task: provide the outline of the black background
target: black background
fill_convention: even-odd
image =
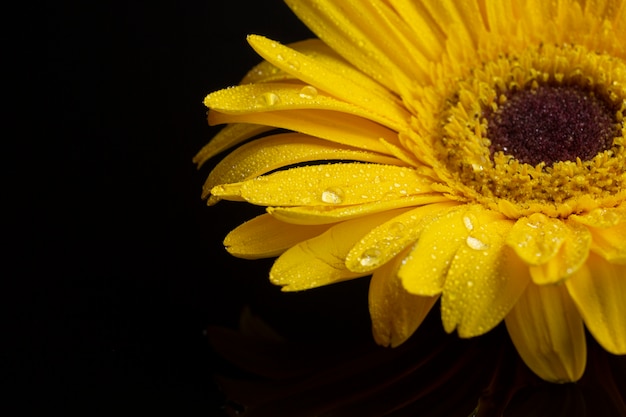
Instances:
[[[5,374],[10,389],[3,393],[19,415],[59,413],[67,415],[146,415],[221,416],[224,397],[214,379],[215,373],[236,375],[239,371],[214,351],[205,333],[212,325],[236,329],[241,313],[247,306],[280,333],[293,339],[340,343],[348,339],[372,345],[367,308],[367,278],[300,293],[283,294],[266,280],[271,261],[243,261],[228,256],[221,243],[227,232],[262,209],[227,201],[208,208],[200,198],[201,185],[219,156],[198,171],[191,161],[195,153],[220,129],[207,126],[203,97],[208,93],[237,83],[248,69],[260,61],[244,39],[251,32],[287,43],[312,36],[280,0],[127,1],[123,2],[69,2],[27,3],[23,10],[6,15],[12,35],[5,38],[5,69],[16,73],[5,77],[5,89],[19,94],[6,101],[3,160],[4,236],[3,302],[7,345],[2,351]],[[463,396],[472,379],[462,380],[457,396]],[[550,385],[545,404],[556,401]],[[491,350],[485,350],[485,363],[493,363]]]
[[[286,303],[301,309],[300,323],[316,320],[303,311],[317,302],[299,295],[287,296],[266,282],[270,261],[249,262],[229,257],[220,242],[229,230],[261,210],[227,202],[208,208],[200,198],[201,186],[211,166],[197,170],[190,159],[219,130],[206,124],[205,94],[235,84],[259,59],[245,41],[246,34],[258,33],[287,43],[312,36],[281,1],[130,1],[124,2],[58,2],[30,7],[20,33],[29,43],[19,51],[28,61],[29,90],[22,95],[27,121],[20,122],[19,145],[7,177],[14,193],[8,257],[19,260],[9,280],[10,318],[17,352],[6,360],[13,378],[27,395],[18,402],[21,410],[77,411],[85,415],[163,414],[218,416],[222,398],[212,377],[214,372],[230,368],[213,352],[204,333],[210,325],[235,327],[243,305],[265,304],[265,314],[278,316]],[[358,315],[366,311],[366,298]]]

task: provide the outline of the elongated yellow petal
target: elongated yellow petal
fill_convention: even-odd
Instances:
[[[385,2],[366,2],[366,7],[362,6],[363,2],[356,0],[351,1],[357,13],[361,14],[368,20],[377,20],[376,24],[363,25],[362,29],[368,38],[372,40],[374,45],[387,53],[387,55],[394,66],[390,74],[396,81],[396,92],[399,84],[408,85],[412,83],[426,84],[432,82],[431,72],[433,61],[424,54],[420,44],[417,40],[422,36],[422,30],[417,33],[413,31],[413,22],[408,23],[404,17],[398,14],[395,8]],[[380,31],[384,32],[386,36],[380,36]]]
[[[242,224],[230,232],[224,240],[224,244],[229,253],[235,256],[246,259],[257,259],[277,256],[296,244],[319,235],[327,230],[329,226],[324,225],[304,226],[288,224],[277,220],[268,214],[264,214]]]
[[[490,31],[500,34],[509,34],[515,26],[510,23],[516,21],[513,2],[507,1],[485,1],[486,15]]]
[[[310,39],[304,41],[288,44],[288,48],[306,56],[307,60],[313,60],[314,64],[326,69],[340,74],[345,78],[358,85],[360,90],[364,89],[382,99],[399,104],[402,100],[397,96],[352,65],[326,44],[319,39]],[[300,79],[310,84],[314,85],[318,82],[317,77],[310,79],[308,78],[316,74],[310,74],[306,67],[303,71],[299,71],[299,62],[291,63],[285,59],[285,55],[271,54],[267,56],[275,56],[274,61],[281,62],[286,61],[287,66],[281,65],[281,67],[289,70],[294,75],[288,74],[293,79]],[[285,71],[266,61],[264,63],[271,66],[276,71],[287,74]],[[253,79],[246,76],[243,83],[248,83]],[[252,71],[249,77],[255,77],[260,76]],[[249,39],[263,38],[255,35],[251,35]],[[335,85],[329,92],[334,93]],[[325,88],[320,87],[320,89],[325,90]]]
[[[411,294],[406,291],[397,275],[397,271],[405,254],[402,254],[375,271],[370,282],[369,291],[369,309],[372,322],[372,328],[375,341],[380,345],[396,347],[408,339],[417,329],[434,305],[439,297],[424,297]]]
[[[332,206],[270,207],[267,209],[270,214],[283,221],[296,224],[321,224],[334,223],[364,216],[388,210],[400,208],[411,207],[444,202],[450,202],[448,198],[440,194],[424,194],[382,201],[375,201],[368,203],[351,206],[331,207]]]
[[[417,295],[430,296],[439,294],[443,291],[445,279],[450,265],[460,246],[464,244],[469,234],[464,222],[465,213],[468,209],[464,207],[451,207],[447,205],[441,205],[441,210],[428,217],[423,218],[423,229],[417,242],[413,249],[405,259],[403,264],[398,273],[407,291]]]
[[[370,230],[398,214],[395,210],[381,213],[340,223],[330,228],[323,234],[294,246],[282,254],[274,264],[270,272],[270,279],[272,283],[282,286],[282,291],[300,291],[367,275],[366,273],[358,273],[348,270],[345,265],[345,258],[350,250],[358,240]]]
[[[237,114],[226,114],[215,111],[209,112],[209,120],[210,124],[235,123],[244,123],[259,124],[291,130],[357,148],[392,155],[385,145],[381,143],[380,138],[395,145],[399,145],[397,132],[373,122],[353,115],[325,110],[306,109],[308,110],[271,111],[257,113]]]
[[[375,153],[355,149],[298,133],[286,133],[262,138],[241,146],[222,159],[209,175],[203,187],[203,197],[207,196],[216,185],[243,181],[286,166],[306,162],[324,160],[339,160],[358,161],[401,166],[406,165],[397,159]],[[211,204],[217,203],[218,199],[212,196],[207,203]]]
[[[266,61],[262,61],[250,70],[239,83],[240,85],[257,83],[274,82],[289,82],[298,80],[296,77],[289,73],[282,70],[271,63]]]
[[[403,213],[369,232],[349,253],[346,260],[347,267],[356,272],[369,272],[384,264],[417,240],[424,226],[424,218],[445,210],[455,205],[452,201],[446,204],[428,204]]]
[[[618,265],[612,264],[596,254],[592,254],[587,263],[581,270],[566,281],[568,291],[577,306],[588,329],[600,344],[608,351],[614,354],[622,355],[626,354],[626,265]]]
[[[584,2],[585,10],[584,8],[585,13],[590,14],[609,19],[613,19],[618,12],[620,6],[623,8],[624,1],[620,0],[617,1],[613,0],[587,0]],[[616,22],[620,22],[618,19]]]
[[[437,60],[440,56],[443,50],[445,37],[441,29],[424,8],[422,3],[409,0],[390,0],[389,2],[396,11],[399,17],[403,19],[412,29],[414,33],[412,40],[417,48],[428,58],[433,61]]]
[[[314,88],[307,88],[309,92],[317,90],[321,92],[327,92],[344,101],[358,106],[365,109],[372,109],[385,120],[392,121],[394,127],[398,130],[406,128],[409,117],[408,113],[401,104],[399,100],[370,79],[365,77],[346,62],[338,59],[333,62],[319,60],[319,57],[310,57],[306,55],[279,43],[260,36],[248,36],[249,43],[263,57],[285,71],[289,72],[305,83],[309,84]],[[306,97],[313,94],[305,94]]]
[[[273,128],[258,124],[236,123],[225,126],[208,144],[207,144],[199,151],[193,159],[193,161],[199,168],[208,160],[219,153],[248,139],[254,136],[265,132]]]
[[[312,0],[306,1],[286,0],[289,6],[308,27],[326,43],[354,65],[390,90],[395,92],[395,85],[389,74],[399,74],[403,65],[407,65],[402,60],[402,53],[394,47],[385,30],[385,23],[379,15],[370,12],[370,7],[362,1],[348,0],[338,3],[327,0]],[[407,70],[406,74],[412,73]]]
[[[579,314],[565,287],[552,285],[539,286],[531,282],[505,320],[507,329],[516,348],[521,357],[529,368],[543,379],[552,382],[565,382],[576,381],[582,376],[586,363],[586,345],[583,324]]]
[[[413,169],[388,165],[352,163],[340,163],[292,168],[243,182],[218,186],[211,191],[215,196],[226,199],[243,199],[253,204],[269,206],[337,206],[361,204],[377,201],[396,199],[403,196],[416,195],[430,192],[430,183],[427,179],[420,177]]]
[[[618,39],[623,39],[623,36],[619,36],[624,34],[625,30],[623,23],[626,19],[626,1],[621,0],[617,3],[615,8],[615,12],[608,15],[608,17],[613,19],[613,27],[616,32],[616,36],[618,36]]]
[[[507,239],[507,244],[513,248],[520,257],[531,266],[531,273],[534,282],[540,285],[557,282],[566,278],[576,271],[585,261],[590,250],[592,236],[587,227],[575,222],[551,218],[539,213],[522,218],[516,222]]]
[[[337,99],[310,85],[297,83],[262,83],[260,84],[246,84],[217,91],[205,97],[204,104],[208,107],[225,114],[243,114],[257,112],[311,109],[327,110],[355,115],[378,123],[397,131],[406,129],[406,122],[392,114],[390,119],[385,112],[371,109],[376,109],[376,107],[363,108]]]
[[[478,7],[478,2],[471,1],[469,2],[461,2],[453,0],[439,0],[441,1],[424,2],[425,6],[431,14],[433,18],[440,26],[446,30],[449,37],[458,34],[466,39],[471,40],[471,44],[477,45],[477,40],[480,29],[484,27],[482,16]]]
[[[496,213],[486,210],[473,210],[466,213],[464,219],[465,227],[469,229],[469,234],[457,251],[450,265],[444,285],[441,308],[444,328],[447,332],[452,332],[456,328],[460,337],[473,337],[487,332],[501,322],[515,304],[530,281],[529,273],[524,264],[510,247],[506,246],[505,239],[512,226],[512,222]]]

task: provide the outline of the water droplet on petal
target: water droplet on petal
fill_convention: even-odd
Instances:
[[[280,99],[278,95],[274,93],[269,92],[262,95],[262,100],[263,104],[270,106],[274,106],[280,102]]]
[[[374,266],[378,264],[380,261],[381,250],[374,248],[372,248],[365,251],[360,257],[359,261],[362,266],[367,267]]]
[[[304,86],[300,91],[299,96],[302,98],[308,99],[312,99],[316,97],[318,93],[317,89],[315,87],[308,85],[310,86]]]
[[[472,231],[474,229],[475,225],[475,220],[476,222],[475,216],[474,216],[470,214],[468,215],[463,217],[463,221],[465,226],[468,231]]]
[[[328,188],[322,192],[321,199],[324,202],[330,204],[339,204],[343,202],[344,194],[342,189],[338,188]]]
[[[399,222],[395,222],[390,225],[389,230],[389,231],[394,238],[400,238],[404,236],[406,227],[403,223]]]
[[[475,250],[484,250],[488,248],[489,246],[488,244],[477,238],[472,236],[468,236],[466,240],[466,244],[471,248]]]
[[[294,70],[298,70],[300,67],[300,63],[298,61],[294,60],[289,60],[288,63],[289,67]]]

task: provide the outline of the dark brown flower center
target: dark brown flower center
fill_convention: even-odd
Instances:
[[[490,150],[492,154],[500,151],[515,158],[521,162],[536,165],[542,162],[549,166],[558,161],[575,161],[577,157],[583,161],[590,160],[598,153],[611,148],[616,131],[614,113],[608,102],[585,90],[569,86],[541,86],[535,89],[522,90],[507,96],[507,101],[496,110],[486,114],[488,125],[488,136],[491,142]]]

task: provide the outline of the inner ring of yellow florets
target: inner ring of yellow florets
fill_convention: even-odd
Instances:
[[[624,146],[626,135],[626,63],[610,55],[591,52],[580,46],[563,46],[543,45],[516,55],[502,56],[472,71],[470,76],[457,82],[457,93],[445,103],[439,135],[440,140],[433,143],[440,165],[438,171],[459,198],[482,203],[511,217],[518,217],[538,212],[554,217],[563,217],[600,206],[607,207],[615,206],[625,199],[626,153]],[[502,129],[495,123],[496,117],[510,117],[512,111],[526,111],[531,105],[511,105],[507,113],[507,106],[518,94],[550,96],[564,94],[573,96],[572,100],[579,102],[589,98],[590,110],[600,114],[601,133],[594,151],[589,155],[570,157],[566,160],[534,159],[526,155],[519,158],[499,142]]]

